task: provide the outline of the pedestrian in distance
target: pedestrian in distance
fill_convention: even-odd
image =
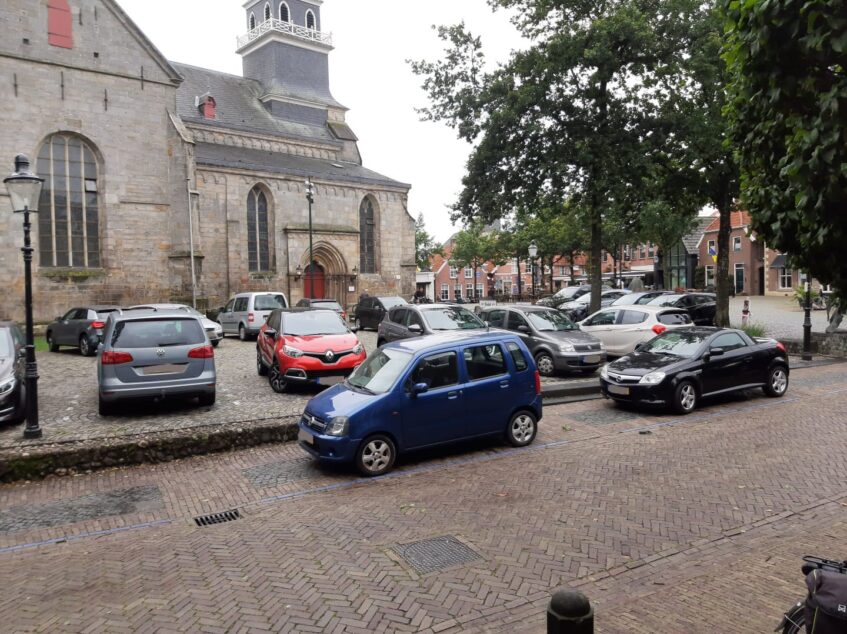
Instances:
[[[750,317],[751,317],[750,300],[748,299],[744,299],[742,309],[742,327],[746,327],[749,323]]]

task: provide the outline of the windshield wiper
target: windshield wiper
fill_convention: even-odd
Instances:
[[[352,386],[354,388],[362,391],[369,394],[373,395],[377,394],[374,391],[364,386],[363,386],[347,381],[348,385]]]
[[[662,355],[678,357],[679,355],[675,353],[669,351],[663,350],[659,350],[661,351],[656,351],[653,353]]]

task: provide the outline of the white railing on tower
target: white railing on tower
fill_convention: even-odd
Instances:
[[[271,18],[259,24],[245,35],[237,38],[237,45],[239,49],[253,41],[268,32],[274,31],[292,35],[299,38],[331,46],[332,44],[332,33],[324,33],[310,28],[274,18]]]

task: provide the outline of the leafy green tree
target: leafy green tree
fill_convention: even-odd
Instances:
[[[439,36],[449,45],[444,59],[436,63],[414,62],[411,69],[422,77],[432,105],[421,111],[425,119],[445,121],[474,146],[455,213],[467,220],[502,218],[515,208],[540,209],[549,201],[572,201],[585,215],[589,236],[593,310],[599,309],[604,212],[638,196],[644,163],[651,161],[644,144],[657,124],[659,106],[685,58],[691,24],[700,10],[696,0],[608,0],[601,2],[578,0],[488,0],[491,7],[515,10],[514,24],[532,44],[525,50],[513,53],[509,60],[494,71],[485,72],[482,43],[461,25],[438,28]]]
[[[473,284],[476,291],[478,269],[488,261],[497,261],[500,257],[501,244],[496,231],[488,229],[477,223],[471,225],[467,228],[458,232],[453,239],[453,247],[450,258],[453,265],[462,268],[469,267],[473,269]]]
[[[825,283],[831,283],[841,298],[847,297],[847,260],[843,257],[847,238],[847,0],[819,0],[802,3],[794,0],[769,0],[765,2],[721,0],[727,23],[727,41],[724,55],[731,73],[731,100],[727,108],[742,170],[742,199],[751,213],[755,230],[772,246],[791,255],[793,263]]]
[[[443,250],[436,242],[434,238],[426,231],[424,218],[422,213],[419,214],[415,224],[415,234],[416,262],[418,269],[422,270],[429,267],[430,263],[430,258],[434,255],[438,254],[443,256]]]

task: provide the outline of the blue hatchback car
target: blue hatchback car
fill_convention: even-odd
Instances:
[[[363,476],[377,476],[392,469],[398,453],[477,437],[502,436],[513,446],[526,446],[534,440],[542,413],[540,378],[531,355],[518,336],[502,331],[478,333],[449,333],[399,341],[381,347],[356,369],[346,381],[321,393],[308,403],[299,424],[299,445],[321,461],[354,463]]]

